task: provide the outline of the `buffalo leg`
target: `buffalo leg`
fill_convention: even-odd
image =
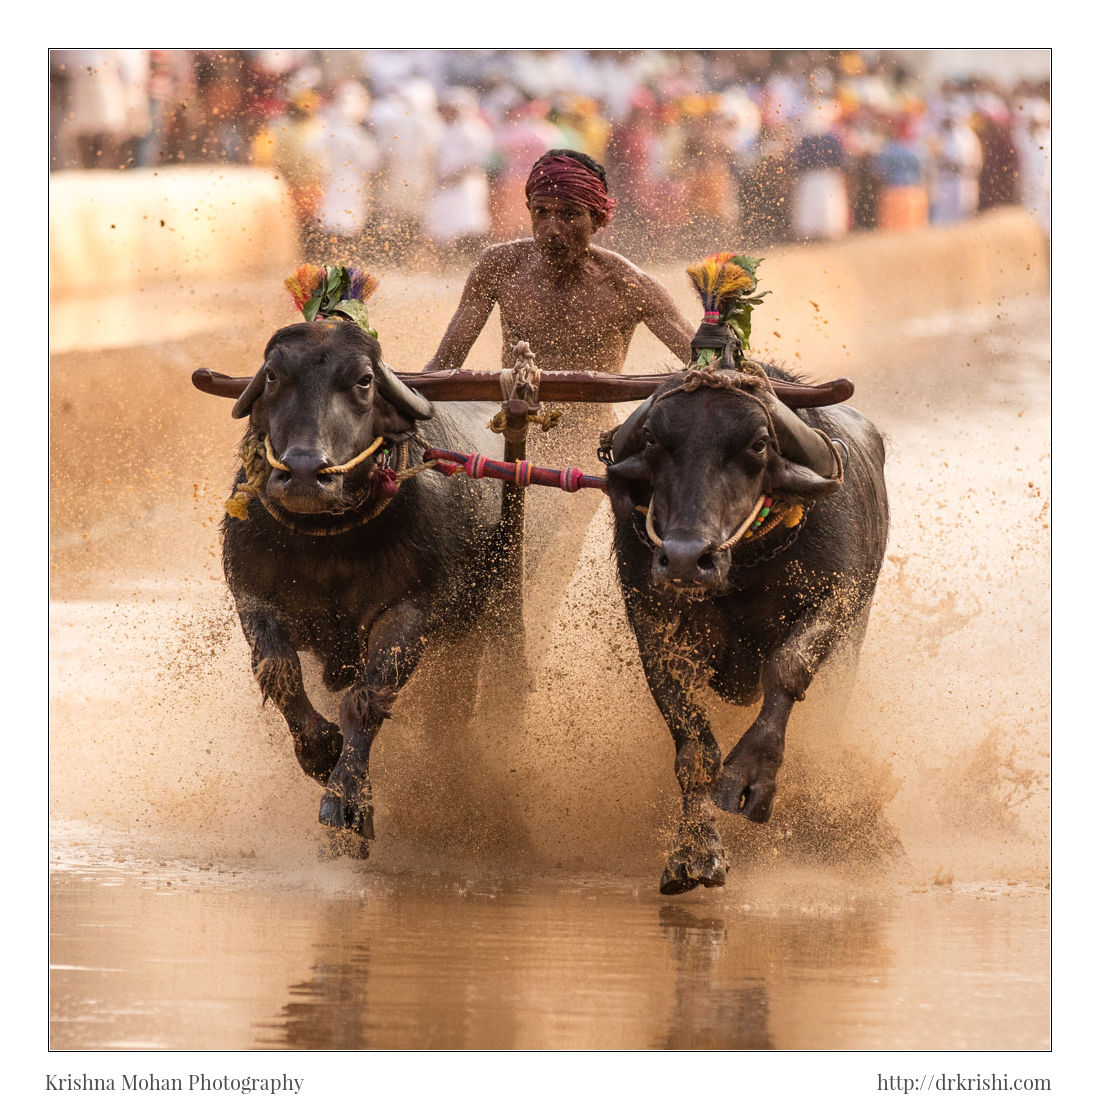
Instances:
[[[251,651],[252,668],[265,702],[270,699],[285,719],[293,739],[295,755],[306,774],[324,785],[338,760],[343,743],[340,729],[315,710],[305,691],[299,657],[284,629],[273,613],[255,609],[240,613],[241,626]]]
[[[838,627],[845,627],[852,617],[835,597],[831,603],[797,624],[793,632],[765,662],[762,675],[763,701],[760,713],[725,760],[714,793],[715,804],[730,813],[738,813],[755,822],[763,823],[769,820],[774,804],[777,774],[783,762],[786,729],[794,703],[803,699],[814,675],[835,641]]]
[[[384,721],[388,719],[398,693],[412,674],[425,648],[426,615],[421,606],[406,602],[384,611],[366,632],[360,675],[341,702],[340,714],[343,748],[338,761],[329,778],[320,806],[319,819],[322,824],[354,833],[363,840],[373,839],[373,812],[369,774],[369,757],[372,744]]]
[[[675,771],[682,793],[683,806],[676,846],[669,856],[660,885],[661,894],[681,894],[701,884],[710,887],[723,885],[726,879],[727,863],[721,838],[710,811],[710,795],[720,770],[721,752],[705,717],[691,697],[689,683],[667,655],[668,627],[628,602],[646,679],[655,702],[670,730],[676,748]]]

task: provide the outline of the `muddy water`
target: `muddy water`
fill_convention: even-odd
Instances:
[[[888,433],[893,521],[890,546],[858,675],[825,674],[794,714],[774,818],[762,828],[728,817],[721,828],[735,863],[726,889],[663,899],[655,891],[677,812],[670,740],[646,690],[614,588],[604,504],[598,506],[565,600],[537,615],[549,633],[525,719],[509,718],[510,692],[485,679],[474,734],[461,736],[449,711],[455,692],[475,680],[467,655],[428,658],[378,742],[373,767],[378,839],[367,864],[319,858],[318,790],[299,773],[280,717],[260,702],[218,568],[216,525],[238,429],[214,399],[187,395],[186,375],[196,364],[245,373],[265,336],[212,334],[155,348],[59,354],[53,365],[55,432],[99,460],[93,484],[55,447],[52,478],[50,1044],[53,1049],[1042,1049],[1050,1046],[1049,813],[1049,378],[1045,302],[1032,299],[951,318],[908,321],[884,364],[854,368],[860,405]],[[749,720],[744,712],[714,706],[726,750]],[[121,367],[136,374],[132,410],[103,384]],[[424,291],[411,276],[386,308],[424,310]],[[555,493],[535,490],[531,511],[553,514]],[[445,297],[425,325],[436,336],[450,308]],[[431,352],[397,350],[392,361],[412,366]],[[480,365],[493,365],[495,343],[483,341]]]

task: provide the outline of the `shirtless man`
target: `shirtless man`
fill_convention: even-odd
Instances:
[[[681,365],[689,360],[693,329],[679,313],[665,288],[621,255],[590,244],[594,233],[607,224],[616,202],[607,195],[604,169],[583,153],[553,149],[534,163],[526,188],[533,236],[485,249],[467,279],[457,311],[426,371],[461,367],[496,303],[501,309],[503,367],[513,365],[512,345],[523,339],[531,346],[538,367],[550,371],[578,370],[620,373],[634,330],[642,322],[673,352]]]

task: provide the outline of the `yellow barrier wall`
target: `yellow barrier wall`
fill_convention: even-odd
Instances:
[[[298,251],[294,221],[283,185],[270,171],[238,166],[139,169],[127,171],[69,171],[50,175],[50,282],[52,295],[94,291],[247,272],[258,273],[293,265]]]

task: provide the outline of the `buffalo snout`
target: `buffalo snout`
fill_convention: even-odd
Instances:
[[[653,579],[657,584],[678,588],[704,588],[710,590],[720,588],[728,571],[730,560],[728,552],[718,550],[714,543],[696,536],[667,535],[653,554]]]
[[[288,510],[301,513],[320,512],[330,508],[333,497],[340,494],[341,480],[340,475],[322,472],[332,465],[331,460],[315,450],[291,447],[278,460],[286,470],[279,467],[273,468],[268,483],[269,492]]]

